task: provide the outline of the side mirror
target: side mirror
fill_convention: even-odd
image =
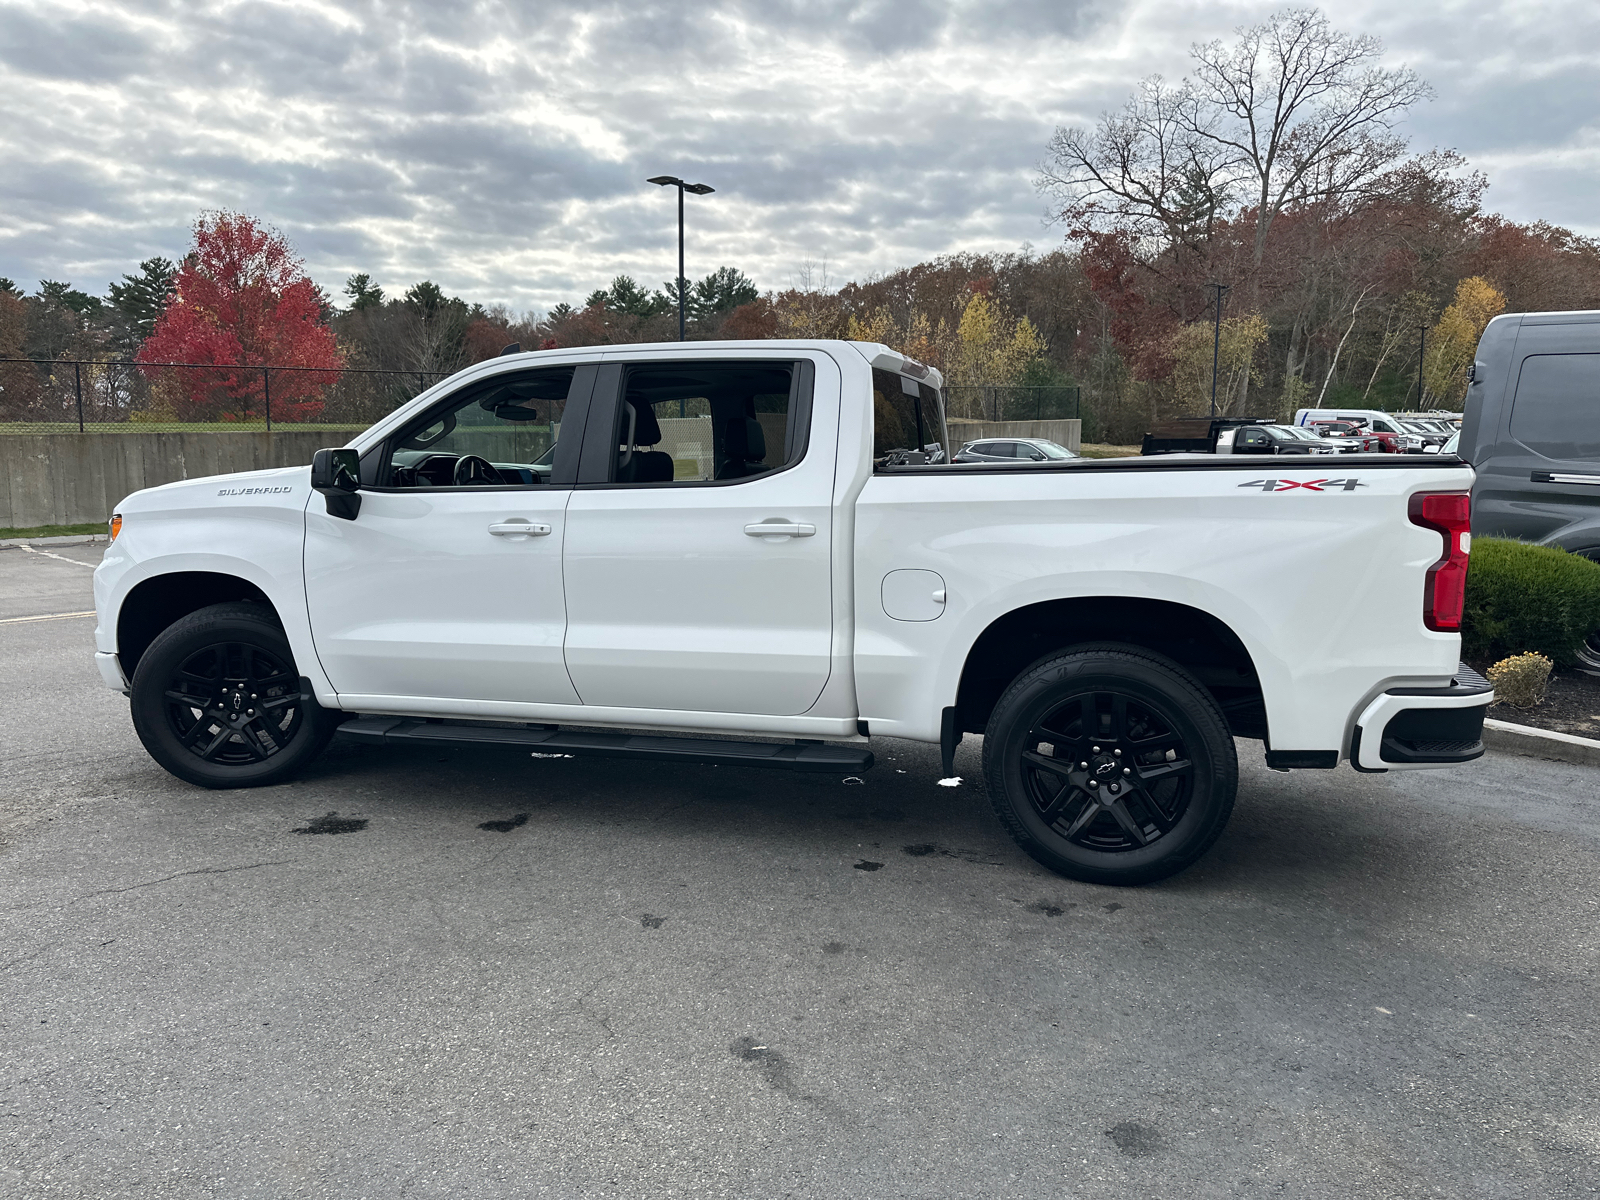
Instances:
[[[347,520],[355,520],[360,510],[361,499],[358,493],[360,464],[358,451],[350,448],[323,448],[314,453],[311,472],[311,487],[326,497],[326,511],[332,516]]]

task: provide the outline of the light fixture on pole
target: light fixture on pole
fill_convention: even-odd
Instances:
[[[1214,348],[1211,393],[1211,418],[1216,418],[1216,396],[1220,343],[1220,323],[1223,293],[1229,290],[1229,285],[1213,282],[1206,285],[1210,289],[1215,289]]]
[[[679,267],[677,284],[679,315],[679,341],[686,341],[686,319],[685,308],[686,286],[684,258],[684,193],[689,192],[699,195],[711,194],[716,189],[701,183],[687,183],[677,177],[667,176],[650,177],[647,182],[661,186],[675,186],[678,190],[678,233]]]

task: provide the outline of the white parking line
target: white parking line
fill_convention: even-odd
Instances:
[[[70,563],[94,570],[97,564],[84,563],[49,551],[36,549],[30,546],[23,545],[18,547],[28,553],[52,558],[56,560]]]
[[[88,611],[49,614],[0,619],[0,624],[20,623],[73,618],[91,617],[96,615],[92,609]]]

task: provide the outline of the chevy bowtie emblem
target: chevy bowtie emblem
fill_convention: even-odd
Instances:
[[[1096,769],[1096,774],[1104,774],[1113,772],[1117,764],[1108,762],[1100,765]]]

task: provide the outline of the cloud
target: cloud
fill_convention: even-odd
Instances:
[[[826,260],[834,278],[860,277],[942,253],[1054,242],[1032,175],[1053,129],[1117,107],[1144,74],[1182,75],[1190,42],[1220,37],[1272,10],[1258,1],[1140,0],[1114,7],[1102,0],[726,0],[722,3],[332,3],[315,0],[222,0],[178,7],[156,0],[0,0],[0,273],[24,283],[59,277],[94,290],[151,254],[181,255],[192,219],[204,207],[240,208],[282,227],[330,293],[353,271],[366,271],[394,292],[425,276],[460,294],[525,310],[577,298],[622,272],[656,284],[675,271],[675,196],[643,181],[662,171],[712,183],[715,195],[689,198],[689,271],[699,275],[728,262],[769,288],[787,286],[806,262]],[[1361,0],[1334,13],[1340,27],[1383,35],[1393,60],[1415,64],[1440,92],[1406,127],[1418,146],[1453,145],[1491,175],[1490,203],[1516,219],[1552,218],[1600,234],[1590,201],[1599,173],[1593,79],[1600,20],[1582,1],[1448,5],[1444,16]]]

